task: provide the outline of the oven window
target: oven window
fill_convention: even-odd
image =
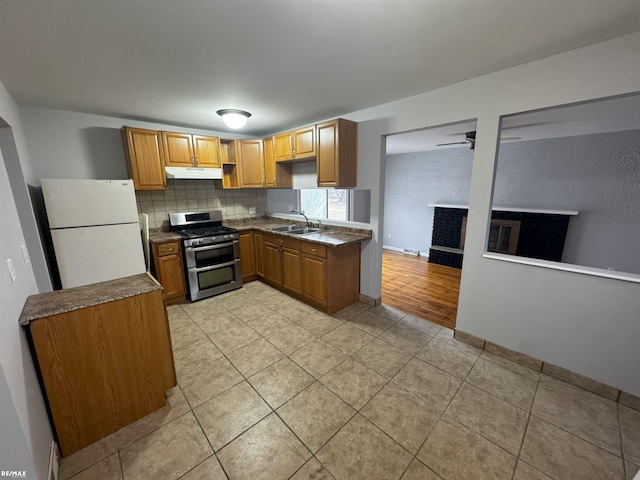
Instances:
[[[228,246],[228,247],[205,250],[195,252],[196,267],[200,268],[202,267],[225,263],[234,261],[234,251],[233,246]]]
[[[229,266],[201,272],[198,272],[198,276],[199,290],[204,290],[226,284],[235,281],[235,266]]]

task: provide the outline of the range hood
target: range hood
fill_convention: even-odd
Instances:
[[[166,177],[170,179],[222,179],[222,168],[209,168],[187,167],[165,167],[166,173]]]

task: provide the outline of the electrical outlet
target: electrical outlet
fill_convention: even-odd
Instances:
[[[256,213],[256,207],[250,207],[249,210],[249,214],[251,215],[255,215]]]
[[[14,267],[13,262],[11,258],[10,258],[8,259],[7,260],[7,264],[9,271],[12,283],[15,283],[16,279],[16,272]]]
[[[25,245],[21,245],[22,252],[25,264],[27,264],[27,266],[30,262],[30,260],[27,247]]]
[[[391,239],[392,238],[392,234],[390,232],[387,237],[389,238],[387,239]]]

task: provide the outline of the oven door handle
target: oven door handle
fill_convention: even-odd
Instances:
[[[189,268],[188,271],[191,272],[199,272],[213,270],[224,267],[232,266],[237,263],[240,262],[240,259],[237,259],[233,261],[220,264],[217,264],[204,267],[196,268]]]
[[[232,246],[239,243],[239,240],[233,240],[232,242],[228,243],[198,247],[185,247],[185,251],[188,252],[194,252],[210,250],[225,248]]]

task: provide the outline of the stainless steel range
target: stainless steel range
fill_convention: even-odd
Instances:
[[[242,287],[242,275],[239,251],[239,235],[237,230],[222,225],[222,216],[221,211],[174,213],[169,214],[170,229],[183,237],[183,250],[185,261],[185,271],[188,287],[189,297],[191,301],[199,300]]]

